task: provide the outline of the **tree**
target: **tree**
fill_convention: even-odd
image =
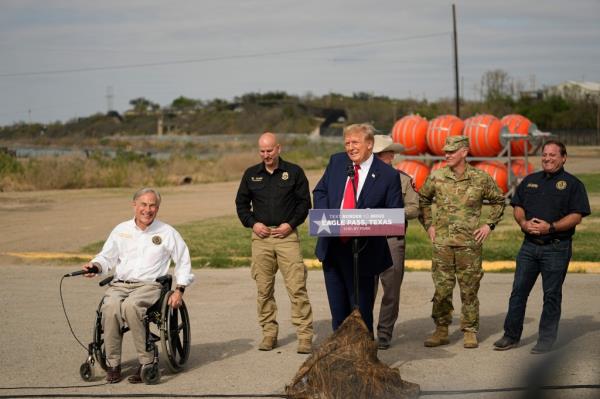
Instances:
[[[491,102],[499,100],[503,100],[514,97],[515,91],[514,82],[507,72],[501,69],[486,71],[482,76],[481,81],[481,97],[487,102]]]
[[[188,109],[193,109],[201,105],[201,101],[189,98],[182,96],[181,96],[177,98],[170,104],[172,108],[181,110]]]
[[[139,114],[146,114],[150,112],[154,112],[160,109],[160,105],[142,97],[129,100],[129,104],[133,106],[134,111]]]

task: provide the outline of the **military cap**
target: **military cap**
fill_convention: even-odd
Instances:
[[[461,148],[464,147],[468,148],[469,146],[469,140],[467,136],[448,136],[445,142],[445,146],[443,147],[443,151],[448,152],[452,152],[456,151]]]

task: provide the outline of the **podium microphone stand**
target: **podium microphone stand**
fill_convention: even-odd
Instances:
[[[359,272],[359,237],[356,236],[352,238],[353,267],[353,278],[354,298],[354,302],[353,309],[359,309],[359,284],[358,280]],[[351,180],[352,184],[355,208],[357,207],[357,185],[355,180],[355,176],[356,172],[352,163],[348,167],[348,176]]]

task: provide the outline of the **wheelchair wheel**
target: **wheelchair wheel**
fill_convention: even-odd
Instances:
[[[86,361],[86,362],[82,363],[80,367],[80,375],[83,380],[87,382],[89,382],[93,380],[95,375],[93,365],[90,363]]]
[[[140,374],[142,380],[145,384],[150,385],[157,384],[160,380],[161,377],[160,370],[158,363],[148,364],[143,366]]]
[[[98,363],[105,372],[108,368],[106,358],[106,354],[103,335],[102,321],[102,317],[101,308],[104,300],[101,300],[97,310],[93,333],[93,345],[94,355]]]
[[[168,305],[168,301],[173,292],[169,291],[165,296],[162,302],[160,336],[163,350],[168,359],[167,365],[170,370],[175,373],[181,371],[189,356],[190,350],[190,327],[189,316],[184,301],[178,309],[173,309]]]

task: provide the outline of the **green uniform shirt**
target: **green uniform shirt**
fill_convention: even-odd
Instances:
[[[448,167],[441,168],[431,173],[419,191],[420,207],[420,220],[426,230],[432,225],[436,227],[435,243],[440,245],[473,247],[479,245],[474,238],[474,231],[486,223],[492,223],[497,224],[501,220],[505,206],[505,199],[500,190],[490,175],[467,164],[463,175],[457,179],[453,171]],[[481,211],[484,200],[488,200],[491,206],[489,216],[484,222],[480,221]],[[433,217],[432,208],[434,202],[436,206],[435,218]]]

